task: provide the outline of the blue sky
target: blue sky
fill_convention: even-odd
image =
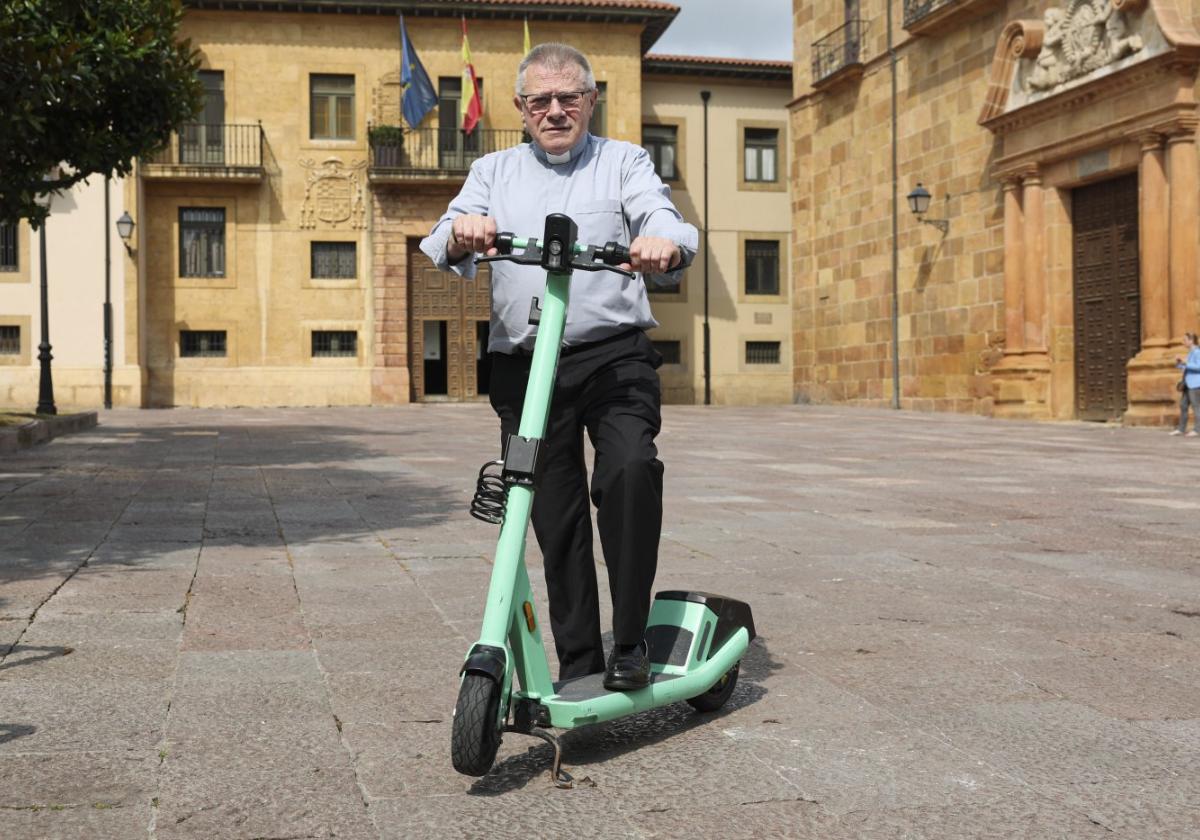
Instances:
[[[666,0],[681,7],[681,11],[662,38],[653,47],[651,52],[660,53],[779,60],[792,60],[792,0]]]

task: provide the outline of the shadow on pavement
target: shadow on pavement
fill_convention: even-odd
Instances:
[[[126,568],[155,567],[157,558],[208,543],[266,548],[317,542],[348,542],[386,530],[433,528],[445,523],[464,498],[410,467],[394,442],[413,433],[402,431],[384,433],[344,426],[254,423],[154,425],[121,423],[118,417],[89,434],[19,454],[0,465],[0,605],[23,613],[41,578],[66,578],[85,562],[123,564]]]

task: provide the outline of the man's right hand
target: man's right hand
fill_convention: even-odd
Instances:
[[[490,257],[499,252],[494,246],[497,230],[496,222],[490,217],[474,214],[465,214],[455,217],[452,222],[451,234],[447,244],[447,256],[450,262],[457,262],[472,253],[484,253]]]

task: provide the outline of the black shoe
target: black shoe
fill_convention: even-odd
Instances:
[[[633,646],[615,645],[609,659],[603,683],[605,689],[612,691],[633,691],[646,687],[650,682],[650,666],[645,641]]]

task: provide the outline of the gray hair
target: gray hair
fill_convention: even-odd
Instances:
[[[550,42],[539,44],[531,49],[519,64],[516,80],[516,93],[521,94],[525,93],[525,71],[530,66],[536,64],[549,69],[558,70],[574,65],[583,71],[586,86],[589,91],[596,88],[594,76],[588,60],[584,54],[577,49],[567,44]]]

